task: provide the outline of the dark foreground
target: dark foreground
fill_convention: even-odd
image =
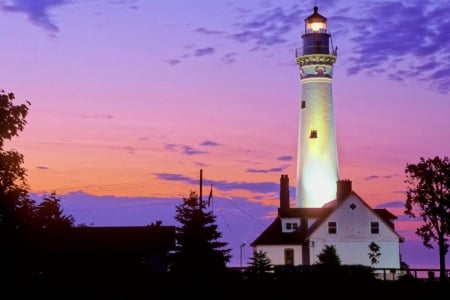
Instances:
[[[396,281],[386,281],[367,277],[360,274],[317,274],[313,273],[297,274],[281,274],[262,277],[258,276],[245,276],[240,272],[231,272],[225,275],[183,274],[176,275],[167,273],[141,274],[137,275],[132,273],[126,274],[79,274],[75,276],[62,275],[49,278],[32,278],[22,279],[9,286],[9,296],[0,299],[103,299],[111,300],[120,299],[128,300],[143,299],[228,299],[234,300],[243,299],[348,299],[450,299],[450,282],[445,282],[424,280],[406,277]]]

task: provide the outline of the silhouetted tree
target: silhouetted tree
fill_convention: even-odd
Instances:
[[[368,247],[369,247],[370,251],[368,254],[372,267],[377,264],[379,263],[379,258],[381,255],[380,249],[381,249],[379,245],[374,242],[371,242]]]
[[[13,104],[15,97],[13,93],[6,93],[1,89],[0,94],[0,265],[1,277],[10,280],[17,280],[16,275],[23,277],[30,268],[30,262],[34,261],[33,251],[30,247],[34,241],[39,239],[39,235],[43,233],[42,228],[56,228],[61,229],[73,226],[74,220],[72,216],[64,215],[60,205],[60,200],[55,193],[45,196],[42,202],[38,206],[35,200],[31,199],[28,192],[27,175],[27,170],[22,166],[24,162],[24,156],[14,149],[5,150],[5,141],[17,137],[27,124],[26,119],[29,110],[30,102],[18,105]],[[6,287],[12,286],[6,283]]]
[[[266,274],[272,272],[274,269],[272,262],[265,251],[260,250],[255,252],[254,252],[252,257],[250,259],[249,265],[248,272],[253,275],[257,275]]]
[[[341,260],[334,245],[325,245],[321,252],[317,255],[318,261],[316,264],[328,267],[336,267],[341,265]]]
[[[35,210],[34,217],[34,224],[37,229],[52,229],[63,230],[74,226],[75,220],[71,215],[66,215],[61,207],[60,203],[61,199],[57,196],[55,192],[48,195],[44,195],[42,202],[37,205]]]
[[[449,246],[447,237],[450,233],[450,162],[448,157],[441,158],[437,157],[426,159],[421,157],[419,163],[415,164],[407,164],[405,170],[407,187],[405,208],[405,214],[413,218],[417,215],[422,218],[423,224],[417,228],[415,233],[422,238],[424,246],[428,248],[433,249],[432,241],[436,242],[439,248],[440,278],[445,280],[446,274],[445,258]]]
[[[34,202],[28,196],[28,186],[26,180],[26,170],[22,165],[24,161],[23,155],[13,149],[9,150],[5,150],[5,141],[17,136],[23,130],[25,125],[30,103],[18,105],[13,104],[15,97],[13,93],[6,93],[3,89],[0,92],[0,257],[2,265],[0,272],[6,272],[2,278],[12,279],[12,275],[16,266],[18,249],[22,239],[20,232],[30,221],[33,215]]]
[[[182,225],[176,228],[176,249],[170,256],[170,271],[176,273],[219,273],[226,270],[226,265],[231,258],[230,251],[232,250],[225,247],[229,244],[221,241],[222,233],[218,231],[218,227],[216,223],[216,217],[212,211],[206,211],[206,204],[200,200],[195,191],[191,191],[189,197],[184,197],[181,204],[176,206],[176,214],[175,219]]]
[[[153,227],[162,227],[162,221],[160,220],[155,220],[157,221],[150,223],[152,224],[150,224],[146,226]]]

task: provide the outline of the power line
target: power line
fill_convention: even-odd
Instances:
[[[61,193],[73,191],[80,191],[80,190],[88,192],[109,192],[122,191],[125,189],[142,189],[146,188],[148,189],[158,187],[167,186],[175,184],[190,184],[182,180],[177,181],[160,179],[144,179],[142,180],[123,182],[106,184],[98,185],[92,185],[70,186],[48,189],[56,192]],[[194,180],[191,175],[195,173],[189,173],[187,174],[181,174],[181,176],[189,178],[192,180]]]

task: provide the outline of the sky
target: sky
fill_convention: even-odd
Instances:
[[[2,38],[0,88],[16,95],[16,104],[31,102],[25,130],[7,145],[24,154],[31,194],[38,198],[53,191],[61,197],[64,212],[75,217],[76,223],[97,226],[143,226],[159,220],[165,225],[175,225],[175,206],[193,190],[200,193],[200,169],[202,173],[203,199],[213,192],[212,204],[223,239],[232,249],[232,266],[245,265],[252,253],[250,244],[275,218],[279,204],[279,183],[281,174],[289,175],[291,200],[295,201],[295,184],[299,107],[301,91],[299,68],[295,61],[295,50],[301,47],[305,18],[312,14],[314,5],[319,6],[319,13],[327,17],[333,45],[338,47],[337,61],[334,67],[333,91],[340,178],[352,180],[353,190],[373,208],[386,208],[398,217],[395,224],[397,232],[406,239],[400,248],[402,259],[413,268],[439,267],[438,251],[426,249],[414,232],[421,222],[404,216],[406,163],[419,163],[420,157],[449,156],[450,102],[450,1],[387,0],[359,1],[290,0],[276,1],[86,0],[0,0],[0,34]]]

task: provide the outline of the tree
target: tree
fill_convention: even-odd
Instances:
[[[170,256],[170,271],[176,273],[219,273],[226,270],[226,265],[231,258],[230,251],[232,250],[225,247],[229,244],[221,241],[222,233],[218,231],[218,227],[216,223],[216,217],[212,211],[206,211],[206,206],[205,202],[201,201],[195,191],[191,191],[189,197],[184,197],[181,204],[176,206],[176,211],[175,220],[179,222],[181,226],[176,228],[176,245],[175,250]]]
[[[75,222],[74,218],[70,215],[65,215],[61,207],[60,203],[61,199],[57,196],[55,192],[48,195],[44,195],[43,200],[40,204],[36,207],[34,215],[34,226],[38,229],[55,229],[62,230],[73,227]]]
[[[24,104],[14,105],[15,94],[0,90],[0,262],[2,275],[9,280],[18,280],[13,275],[24,277],[29,267],[29,262],[34,260],[30,241],[38,239],[43,232],[41,229],[50,227],[60,229],[73,226],[74,221],[73,217],[64,215],[60,205],[60,199],[53,193],[45,197],[38,206],[35,200],[31,199],[28,192],[27,171],[23,166],[24,156],[14,149],[5,150],[5,142],[20,135],[27,123],[26,118],[31,104],[27,100]],[[6,283],[5,286],[13,286]]]
[[[341,260],[334,245],[325,245],[321,252],[317,255],[318,261],[316,264],[329,267],[336,267],[341,265]]]
[[[368,254],[372,267],[377,264],[379,263],[379,258],[381,255],[380,249],[381,249],[379,245],[374,242],[371,242],[368,247],[369,247],[370,251]]]
[[[2,236],[6,237],[11,235],[24,221],[30,217],[33,202],[28,197],[26,177],[26,169],[22,167],[24,160],[24,156],[15,150],[4,150],[5,140],[9,140],[18,135],[23,130],[25,125],[30,103],[18,105],[12,104],[15,97],[13,93],[6,94],[4,90],[0,90],[0,232]]]
[[[425,159],[421,157],[419,163],[415,164],[407,164],[405,170],[406,177],[405,181],[408,185],[406,193],[405,214],[413,218],[417,215],[422,218],[423,224],[417,228],[415,233],[422,238],[424,246],[430,249],[434,249],[432,242],[437,243],[439,250],[440,274],[440,279],[444,280],[446,276],[445,258],[449,246],[447,237],[450,233],[450,161],[448,157],[441,158],[437,157]]]
[[[30,223],[33,213],[34,202],[28,196],[28,186],[26,180],[26,170],[22,165],[24,161],[23,155],[13,149],[9,150],[5,150],[5,141],[17,136],[23,130],[25,125],[30,103],[16,105],[12,102],[16,99],[13,93],[7,93],[3,90],[0,90],[0,256],[2,267],[0,272],[5,272],[6,278],[11,279],[11,275],[16,266],[17,261],[17,251],[22,239],[20,233],[24,226]]]
[[[252,257],[250,259],[248,272],[254,275],[258,275],[270,273],[274,268],[272,262],[265,251],[260,250],[255,252],[254,252]]]

